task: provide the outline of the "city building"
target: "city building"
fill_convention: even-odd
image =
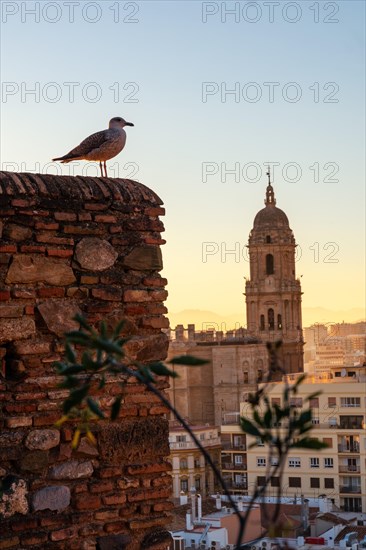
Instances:
[[[208,494],[212,494],[218,490],[218,485],[213,472],[210,466],[192,438],[182,426],[178,425],[171,425],[169,434],[170,452],[170,460],[172,467],[171,473],[173,480],[173,498],[179,498],[182,493],[187,493],[193,488],[203,496]],[[216,466],[220,469],[221,442],[218,428],[213,426],[190,426],[194,434],[208,453]]]
[[[276,495],[277,489],[281,483],[281,495],[299,497],[303,495],[308,498],[325,495],[332,500],[338,509],[348,512],[366,512],[366,368],[361,366],[347,368],[333,367],[329,378],[310,378],[300,385],[298,393],[292,405],[300,410],[306,406],[306,397],[319,391],[320,395],[311,400],[314,428],[311,435],[327,443],[329,448],[320,451],[301,449],[293,450],[287,457],[282,480],[275,477],[271,479],[270,494]],[[267,449],[265,445],[249,446],[253,441],[252,436],[247,436],[247,448],[246,455],[248,486],[248,491],[250,495],[256,486],[264,483],[268,463]],[[284,382],[276,382],[269,388],[270,401],[280,404],[283,397]],[[248,404],[242,403],[240,413],[244,416],[249,415]],[[290,382],[296,379],[298,375],[289,375]]]

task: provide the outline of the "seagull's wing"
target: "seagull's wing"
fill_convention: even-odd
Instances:
[[[68,153],[62,157],[57,158],[52,160],[71,160],[80,159],[94,150],[97,149],[107,142],[113,138],[109,130],[104,130],[95,133],[89,136],[81,142],[78,146],[73,149]]]

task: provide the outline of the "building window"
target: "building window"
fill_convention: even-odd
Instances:
[[[274,273],[274,259],[272,254],[267,254],[266,257],[266,274],[269,275]]]
[[[272,236],[268,235],[266,237],[266,243],[269,243],[267,244],[271,243],[271,237]]]
[[[279,460],[278,457],[272,457],[271,460],[271,466],[277,466],[279,464]]]
[[[256,446],[264,446],[264,443],[261,437],[256,437]]]
[[[301,466],[301,459],[299,458],[289,458],[288,463],[289,467],[296,468],[302,467]]]
[[[205,440],[205,434],[203,433],[201,435],[200,433],[200,438],[201,442],[203,440]]]
[[[311,477],[310,480],[310,487],[313,488],[320,488],[320,480],[319,478],[315,478]]]
[[[330,408],[336,407],[336,397],[328,397],[328,407],[332,407]]]
[[[315,457],[311,457],[310,460],[310,467],[313,468],[319,468],[319,458]]]
[[[277,327],[279,330],[282,329],[282,318],[281,314],[278,314],[277,317]]]
[[[266,476],[257,476],[257,485],[260,486],[264,486],[266,482]]]
[[[188,479],[184,479],[186,478],[180,480],[180,485],[181,491],[186,492],[188,491]]]
[[[195,486],[196,490],[200,490],[201,488],[201,479],[202,478],[199,477],[195,478]]]
[[[265,330],[265,317],[266,316],[262,315],[260,317],[260,330]]]
[[[241,455],[234,455],[234,461],[235,465],[242,465],[243,463],[243,456]]]
[[[244,371],[243,374],[243,382],[244,384],[248,384],[249,382],[249,375],[248,371]]]
[[[332,448],[333,446],[333,439],[331,438],[323,438],[323,442],[327,444],[328,448]]]
[[[280,487],[280,478],[276,476],[272,476],[274,477],[271,477],[271,486],[274,487]]]
[[[299,477],[289,477],[289,487],[296,488],[301,488],[301,478]]]
[[[333,468],[334,466],[334,462],[333,458],[324,458],[324,467],[327,468]]]
[[[275,326],[274,325],[274,311],[271,307],[269,310],[268,308],[268,324],[269,330],[274,330]]]
[[[319,398],[314,398],[310,399],[310,407],[313,408],[319,408]]]
[[[341,397],[341,407],[360,407],[361,405],[361,401],[360,397]]]
[[[260,368],[257,372],[257,382],[260,383],[263,381],[263,373],[261,369]]]
[[[332,478],[324,478],[324,488],[327,489],[333,489],[334,487],[334,479]]]
[[[260,467],[265,467],[266,465],[266,458],[262,457],[257,457],[257,466]]]
[[[186,460],[185,458],[180,460],[180,469],[186,469],[188,468],[188,464],[187,459]]]
[[[186,442],[186,436],[184,435],[179,435],[177,436],[176,437],[176,441],[179,442]]]
[[[281,398],[277,398],[273,397],[272,396],[271,401],[272,406],[277,405],[280,407],[281,405]]]
[[[294,398],[290,398],[290,406],[293,407],[301,408],[303,404],[303,401],[301,397],[292,397]]]

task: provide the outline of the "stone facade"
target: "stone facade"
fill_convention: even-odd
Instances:
[[[94,448],[84,436],[77,451],[72,451],[70,444],[74,428],[70,421],[59,431],[53,426],[61,414],[60,406],[67,393],[59,388],[53,362],[63,357],[63,333],[77,326],[72,317],[79,311],[95,326],[103,317],[111,327],[122,318],[126,319],[124,333],[131,337],[126,347],[129,356],[143,362],[166,359],[168,340],[161,330],[168,326],[165,316],[166,280],[159,275],[162,265],[161,250],[163,225],[159,218],[164,212],[161,201],[150,189],[134,181],[0,172],[0,332],[1,394],[0,443],[2,496],[0,502],[0,549],[23,548],[65,549],[166,548],[167,535],[164,526],[169,515],[171,487],[170,466],[166,459],[169,454],[166,410],[154,396],[132,380],[127,385],[119,418],[113,424],[98,421],[93,427],[97,442]],[[114,379],[109,379],[98,397],[102,408],[108,406],[119,389]],[[167,386],[162,379],[159,387]]]

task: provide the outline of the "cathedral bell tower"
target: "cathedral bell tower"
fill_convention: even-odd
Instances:
[[[253,228],[250,234],[248,243],[250,263],[250,280],[247,280],[245,290],[247,314],[247,325],[249,333],[264,343],[281,340],[283,344],[280,358],[286,373],[303,372],[303,346],[301,308],[301,289],[300,280],[295,277],[295,255],[296,243],[286,215],[282,210],[277,207],[274,191],[268,170],[268,185],[266,190],[265,207],[256,214],[254,221]]]

